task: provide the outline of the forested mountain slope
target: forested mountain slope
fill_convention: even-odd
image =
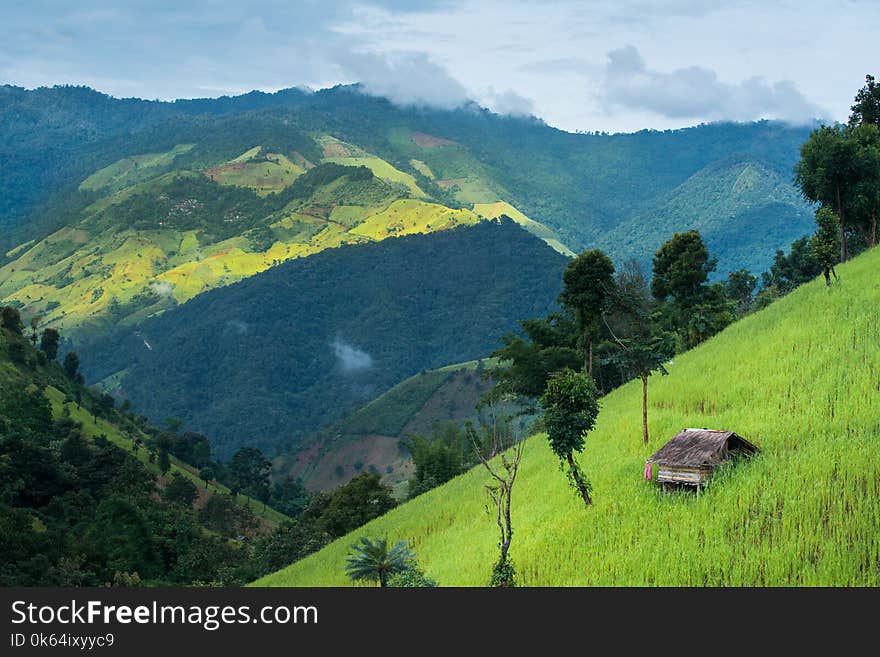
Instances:
[[[238,445],[255,445],[269,451],[275,447],[296,448],[299,438],[342,416],[356,402],[369,400],[403,379],[424,370],[484,356],[500,345],[500,336],[517,328],[520,318],[545,314],[555,307],[559,280],[567,259],[511,221],[501,221],[325,251],[312,256],[289,261],[233,285],[207,292],[134,328],[123,327],[108,338],[81,350],[89,380],[109,379],[117,392],[150,417],[180,416],[187,427],[209,434],[218,453],[226,456]]]

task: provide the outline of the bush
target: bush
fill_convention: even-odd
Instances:
[[[392,574],[388,580],[388,587],[407,588],[428,588],[437,587],[438,583],[429,577],[421,570],[416,562],[411,562],[409,566],[401,572]]]

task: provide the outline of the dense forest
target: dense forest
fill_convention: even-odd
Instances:
[[[215,452],[227,458],[238,445],[255,445],[270,453],[277,447],[295,448],[300,437],[341,415],[359,401],[369,400],[403,379],[422,370],[484,356],[498,345],[498,337],[515,328],[519,318],[548,312],[555,306],[558,282],[567,259],[508,220],[455,229],[427,236],[403,237],[372,244],[328,250],[307,258],[288,262],[234,285],[213,291],[82,350],[86,378],[97,381],[119,372],[117,393],[151,418],[181,417],[185,427],[211,435]]]

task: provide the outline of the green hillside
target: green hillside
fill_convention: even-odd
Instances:
[[[840,585],[879,586],[880,577],[880,340],[878,271],[880,250],[875,249],[838,268],[842,282],[828,289],[817,279],[762,311],[741,320],[694,350],[676,357],[667,377],[652,377],[649,396],[650,446],[644,447],[640,438],[640,386],[634,382],[604,397],[597,427],[588,435],[581,461],[594,486],[594,506],[586,511],[567,485],[543,436],[529,438],[513,497],[514,536],[511,555],[524,585]],[[497,536],[493,519],[485,512],[487,475],[478,468],[394,510],[300,562],[255,582],[259,585],[288,586],[347,585],[343,555],[360,534],[411,541],[426,572],[444,585],[485,586],[495,559]],[[663,492],[642,479],[644,459],[684,426],[733,429],[758,445],[762,452],[752,460],[720,472],[700,495]]]
[[[231,284],[291,259],[309,256],[328,248],[370,242],[403,235],[429,233],[508,215],[559,251],[569,253],[554,232],[495,196],[489,209],[443,205],[444,194],[432,196],[421,189],[412,175],[356,146],[325,134],[305,135],[270,120],[266,125],[250,120],[242,133],[188,132],[186,138],[202,136],[201,142],[175,144],[169,150],[128,155],[90,174],[67,199],[65,224],[50,234],[21,244],[6,253],[6,263],[0,262],[0,301],[22,308],[28,316],[39,315],[43,324],[65,329],[67,336],[77,341],[77,333],[99,334],[98,329],[125,324],[134,325],[211,289]]]
[[[423,371],[404,380],[305,441],[303,447],[294,453],[285,453],[275,459],[275,471],[295,474],[309,489],[322,490],[342,484],[363,471],[377,472],[386,484],[399,487],[413,474],[412,462],[408,453],[400,448],[400,441],[412,434],[430,436],[434,427],[447,422],[462,423],[469,419],[477,419],[480,415],[475,409],[482,394],[491,388],[491,382],[480,377],[482,367],[489,366],[494,360],[476,360]],[[405,494],[406,489],[396,488]]]

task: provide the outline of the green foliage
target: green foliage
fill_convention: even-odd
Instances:
[[[838,260],[838,255],[840,247],[839,236],[840,221],[836,214],[830,208],[822,206],[817,210],[816,217],[817,229],[810,241],[810,245],[813,257],[823,272],[826,281],[826,285],[830,285],[830,274],[835,272],[834,267]]]
[[[270,494],[270,482],[271,464],[256,447],[243,447],[236,451],[228,465],[227,470],[231,489],[242,492],[263,502],[267,502]]]
[[[564,469],[571,485],[582,497],[586,506],[591,504],[590,493],[592,486],[573,456],[573,452],[580,452],[584,449],[585,434],[594,428],[599,411],[598,393],[593,379],[587,374],[566,369],[552,375],[548,380],[546,389],[539,401],[543,410],[543,421],[551,449],[560,460],[560,468]]]
[[[584,366],[592,377],[593,371],[593,343],[601,325],[601,318],[609,306],[614,295],[614,266],[610,259],[600,250],[594,249],[582,253],[568,264],[563,274],[563,289],[559,297],[559,302],[573,313],[583,334]]]
[[[544,414],[543,419],[551,448],[558,458],[564,460],[573,452],[583,451],[585,434],[593,428],[599,412],[598,396],[594,381],[586,374],[569,370],[563,370],[552,375],[548,380],[546,389],[540,400]]]
[[[354,478],[334,491],[316,524],[318,528],[333,537],[338,537],[344,535],[394,507],[396,503],[391,494],[391,489],[381,483],[381,476],[371,473],[364,473]]]
[[[135,406],[148,417],[180,416],[188,426],[211,436],[213,453],[226,459],[244,442],[268,452],[279,444],[294,449],[302,438],[416,372],[484,356],[497,345],[497,337],[513,329],[518,319],[552,310],[565,258],[510,222],[449,230],[427,236],[410,236],[344,249],[329,249],[308,258],[290,261],[234,286],[212,291],[140,324],[140,337],[123,327],[106,340],[80,348],[90,381],[121,372],[120,383]],[[342,357],[353,347],[369,356],[352,369]],[[400,420],[396,416],[381,419],[390,429]],[[162,346],[148,351],[143,341]]]
[[[717,260],[710,259],[708,250],[698,231],[690,231],[683,233],[677,233],[656,252],[653,261],[653,277],[651,283],[651,291],[656,300],[663,301],[671,298],[681,305],[686,306],[694,302],[706,284],[709,274],[716,268]]]
[[[48,359],[53,361],[57,358],[57,354],[60,340],[60,335],[57,329],[47,328],[43,330],[41,336],[40,347]]]
[[[869,124],[880,126],[880,86],[875,82],[875,77],[869,74],[865,79],[865,85],[857,92],[851,109],[852,113],[849,119],[850,126]]]
[[[489,583],[489,587],[502,588],[516,587],[516,572],[513,563],[508,559],[504,559],[498,561],[494,566]]]
[[[0,326],[13,334],[18,335],[22,333],[24,327],[18,309],[10,305],[8,305],[0,309]]]
[[[744,315],[751,309],[758,278],[745,269],[740,269],[735,271],[730,272],[725,282],[725,293],[728,298],[737,305],[737,315],[740,317]]]
[[[412,458],[415,469],[415,475],[408,483],[408,497],[412,498],[445,482],[461,473],[466,467],[475,464],[471,458],[465,458],[465,454],[470,455],[472,448],[466,435],[455,423],[446,423],[434,430],[432,437],[427,438],[417,435],[410,436],[404,442]]]
[[[80,363],[78,355],[75,351],[69,351],[65,356],[63,363],[63,368],[65,373],[71,380],[75,380],[79,371]]]
[[[815,278],[821,271],[821,267],[811,246],[811,240],[806,236],[792,243],[788,255],[780,250],[775,255],[774,262],[769,271],[762,274],[762,290],[775,290],[775,296],[781,296],[787,294],[797,287]]]
[[[493,352],[492,356],[498,360],[499,365],[489,369],[492,378],[497,381],[496,390],[498,394],[519,395],[536,400],[546,388],[547,380],[552,373],[565,368],[576,369],[582,364],[582,356],[577,347],[579,332],[570,314],[552,313],[545,319],[537,318],[519,322],[527,340],[517,334],[508,334],[502,337],[504,346]]]
[[[387,583],[387,587],[398,588],[433,588],[438,586],[437,582],[425,574],[413,559],[403,570],[394,573],[389,576]]]
[[[179,473],[175,473],[165,487],[163,491],[163,497],[168,501],[173,503],[180,504],[189,509],[198,496],[198,491],[195,485],[189,479],[182,476]]]
[[[389,547],[387,538],[371,539],[367,537],[361,537],[358,543],[352,546],[350,555],[346,559],[346,572],[352,581],[366,580],[378,582],[380,587],[388,587],[388,579],[392,574],[403,572],[415,556],[405,541],[398,541]]]

